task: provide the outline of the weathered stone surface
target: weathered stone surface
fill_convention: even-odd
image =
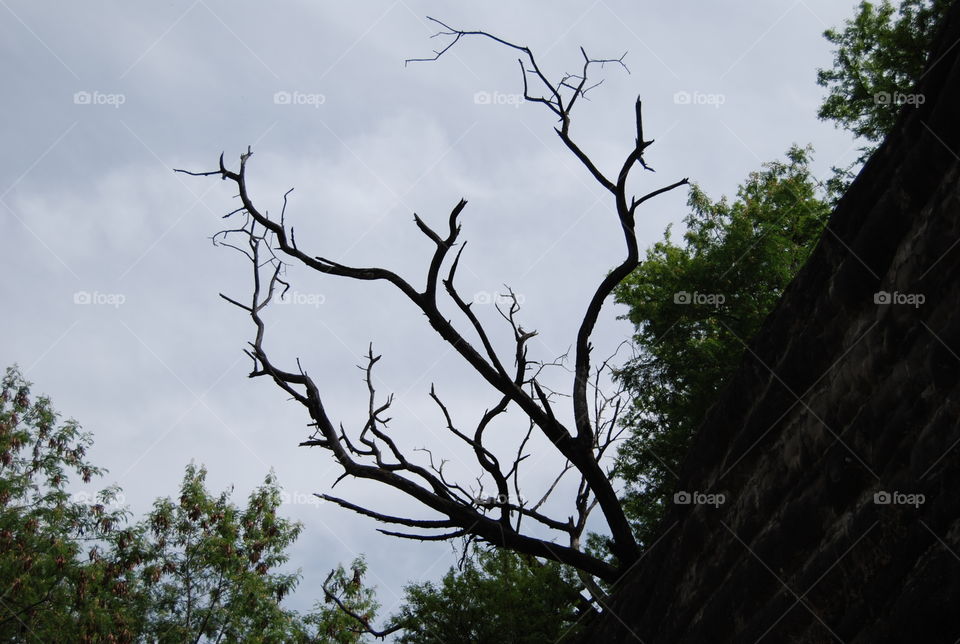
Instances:
[[[665,643],[692,642],[956,642],[960,633],[960,245],[960,5],[951,10],[917,91],[926,97],[923,106],[905,108],[892,134],[867,164],[836,209],[821,242],[749,348],[741,366],[700,429],[681,473],[680,490],[725,494],[725,505],[673,505],[660,530],[660,539],[617,588],[609,611],[595,620],[587,641]],[[924,296],[921,305],[874,303],[878,291]],[[875,503],[876,493],[923,494],[921,505]]]

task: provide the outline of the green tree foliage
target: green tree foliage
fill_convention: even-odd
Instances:
[[[282,607],[282,601],[297,585],[300,574],[277,572],[288,560],[287,550],[301,532],[301,525],[278,516],[282,493],[272,472],[251,494],[245,507],[234,505],[228,491],[215,496],[206,490],[204,467],[187,466],[178,499],[160,498],[143,521],[129,525],[129,512],[119,504],[120,488],[111,486],[93,494],[67,492],[78,480],[88,484],[105,472],[85,460],[93,439],[72,420],[60,422],[47,397],[32,397],[29,384],[14,366],[6,370],[0,393],[0,641],[35,642],[200,642],[309,642],[352,643],[362,641],[340,610],[321,604],[307,616]],[[372,618],[377,608],[371,590],[358,586],[365,566],[360,558],[353,563],[354,576],[347,585],[342,567],[338,569],[345,607]]]
[[[694,433],[725,382],[743,358],[745,348],[818,241],[831,207],[853,178],[852,171],[892,129],[900,108],[921,103],[925,97],[910,93],[922,75],[937,28],[952,0],[903,0],[896,5],[886,0],[879,3],[861,2],[855,16],[840,30],[827,30],[824,35],[836,48],[833,69],[818,71],[817,83],[829,90],[818,114],[868,141],[861,158],[845,169],[833,168],[835,176],[820,186],[809,170],[809,149],[791,148],[786,163],[768,163],[740,186],[736,200],[713,202],[695,185],[691,190],[683,245],[674,244],[668,227],[664,240],[648,250],[646,260],[615,291],[616,300],[631,307],[627,317],[634,325],[638,354],[616,374],[633,396],[625,423],[632,432],[618,452],[616,474],[627,483],[622,502],[640,543],[648,545],[674,491],[678,470]],[[587,549],[610,557],[604,536],[591,533]]]
[[[900,107],[924,100],[910,93],[922,73],[937,27],[951,0],[883,0],[879,3],[861,2],[854,17],[838,30],[827,30],[824,35],[836,48],[833,68],[818,70],[817,83],[829,90],[817,114],[869,142],[860,159],[845,170],[836,168],[821,197],[808,167],[808,150],[790,149],[787,163],[769,164],[740,187],[736,202],[711,202],[696,186],[691,191],[684,245],[675,245],[669,236],[649,250],[645,262],[616,290],[617,301],[629,306],[639,353],[618,375],[635,396],[627,421],[633,432],[620,450],[616,473],[628,483],[623,501],[640,540],[647,543],[673,489],[677,469],[692,435],[725,380],[741,359],[744,348],[817,241],[832,201],[842,194],[853,175],[851,171],[892,128]],[[672,300],[674,293],[720,294],[726,299],[718,307],[709,301],[681,305]],[[602,541],[594,535],[589,542],[595,551]]]
[[[647,543],[674,490],[678,468],[693,434],[727,377],[737,367],[748,343],[806,259],[821,234],[830,211],[810,170],[809,148],[790,148],[785,162],[768,163],[740,186],[735,200],[712,201],[696,185],[691,190],[683,244],[675,244],[668,228],[664,238],[647,251],[645,260],[615,291],[616,302],[629,306],[626,318],[633,322],[638,353],[616,375],[627,387],[633,399],[625,421],[632,431],[619,450],[616,472],[627,484],[623,499],[627,513],[641,543]]]
[[[818,70],[817,83],[829,90],[817,114],[821,119],[830,120],[873,144],[863,149],[866,155],[891,130],[899,110],[922,73],[937,26],[952,0],[903,0],[896,6],[888,0],[877,3],[861,2],[855,16],[846,22],[842,30],[830,29],[824,33],[825,38],[836,47],[833,68]]]
[[[533,558],[502,549],[480,551],[465,559],[461,571],[451,568],[439,584],[429,582],[407,586],[404,606],[394,620],[404,624],[405,629],[398,641],[408,644],[438,644],[450,642],[467,642],[478,644],[510,642],[518,644],[562,641],[576,632],[577,606],[582,601],[572,573],[554,562],[543,563]]]
[[[188,465],[178,499],[163,498],[156,501],[153,510],[144,521],[145,536],[143,576],[150,585],[150,607],[147,636],[161,642],[179,642],[200,640],[277,642],[288,641],[299,628],[299,615],[281,606],[281,601],[298,583],[300,575],[275,572],[288,560],[286,549],[297,539],[302,525],[277,516],[282,494],[273,474],[268,475],[262,486],[252,492],[244,509],[231,503],[229,491],[214,496],[205,488],[206,469]]]
[[[328,598],[316,604],[313,612],[305,618],[305,623],[309,626],[317,641],[339,644],[353,644],[369,640],[364,636],[379,607],[374,590],[363,585],[362,580],[367,571],[365,559],[361,556],[352,561],[349,572],[341,565],[331,572],[325,583],[325,588],[341,602],[353,615],[348,614],[337,605],[334,599]]]
[[[78,479],[87,484],[104,472],[86,461],[86,452],[92,441],[72,419],[61,423],[48,398],[31,396],[31,386],[14,366],[7,369],[0,394],[0,641],[131,641],[140,626],[139,617],[143,599],[135,574],[138,561],[131,531],[121,528],[126,519],[125,511],[116,508],[117,488],[107,488],[92,497],[71,494],[66,490]]]

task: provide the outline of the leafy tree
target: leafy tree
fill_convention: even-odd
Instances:
[[[891,129],[901,105],[922,73],[937,26],[951,4],[951,0],[903,0],[896,6],[888,0],[877,3],[862,1],[855,16],[846,22],[842,30],[831,29],[824,32],[825,39],[837,47],[832,69],[818,69],[817,83],[829,90],[817,114],[822,119],[829,120],[871,143],[863,149],[862,161]]]
[[[61,423],[48,398],[31,396],[31,387],[16,367],[9,367],[3,380],[0,395],[0,639],[7,641],[131,641],[139,628],[144,595],[134,572],[138,562],[131,531],[121,528],[126,519],[126,511],[114,508],[119,488],[105,488],[90,500],[68,493],[72,475],[87,483],[104,473],[85,459],[92,440],[73,419]]]
[[[362,585],[362,579],[368,569],[365,560],[362,556],[354,559],[350,566],[350,573],[341,565],[331,572],[324,585],[326,597],[325,602],[316,604],[313,612],[305,618],[305,622],[310,628],[317,640],[339,644],[354,644],[358,642],[367,641],[363,634],[371,632],[371,623],[379,606],[373,589]]]
[[[647,251],[645,260],[615,291],[616,301],[631,308],[625,317],[634,324],[638,353],[616,375],[633,395],[626,421],[632,432],[619,449],[616,474],[628,483],[623,498],[625,508],[640,542],[647,543],[672,494],[678,468],[693,434],[727,377],[737,366],[748,343],[777,302],[783,290],[803,264],[824,228],[830,209],[810,171],[810,148],[792,147],[785,162],[768,163],[739,187],[736,200],[711,201],[697,185],[691,189],[683,244],[675,244],[668,228],[663,239]]]
[[[466,559],[461,570],[451,568],[439,584],[429,582],[407,585],[405,603],[395,620],[406,628],[398,641],[408,644],[439,644],[448,642],[495,643],[529,643],[554,642],[576,634],[577,605],[583,602],[575,577],[568,568],[554,562],[543,563],[531,557],[503,549],[480,550]]]
[[[277,511],[281,503],[281,493],[273,473],[269,474],[262,485],[251,493],[247,507],[242,509],[231,503],[229,490],[213,497],[205,488],[206,469],[191,464],[186,469],[179,499],[159,498],[145,521],[146,542],[142,574],[151,587],[147,636],[162,642],[199,641],[202,637],[213,640],[274,642],[289,641],[301,628],[298,614],[282,607],[280,602],[298,583],[300,575],[274,572],[289,559],[286,550],[302,530],[301,524],[279,517]]]
[[[281,601],[299,582],[299,573],[283,574],[274,571],[288,560],[286,551],[300,533],[301,525],[277,516],[282,494],[272,473],[250,496],[245,509],[232,504],[227,491],[215,497],[204,488],[206,469],[190,465],[186,469],[178,500],[158,498],[150,515],[130,526],[128,510],[118,507],[119,487],[108,487],[93,496],[67,493],[74,475],[87,484],[105,472],[85,460],[93,439],[72,420],[59,423],[48,397],[34,397],[18,369],[8,368],[0,392],[0,641],[131,642],[135,641],[316,642],[352,643],[360,641],[353,630],[346,628],[341,612],[322,606],[305,616],[282,607]],[[371,590],[349,587],[344,605],[372,617],[376,609]],[[361,559],[354,562],[354,570],[366,570]]]
[[[713,203],[696,186],[691,190],[684,246],[675,245],[668,234],[648,252],[646,261],[615,291],[616,300],[631,307],[627,318],[634,322],[639,353],[617,376],[635,395],[626,424],[634,431],[618,454],[618,475],[628,483],[623,502],[640,541],[648,541],[672,491],[675,475],[692,435],[728,375],[736,367],[748,342],[817,241],[832,202],[841,195],[853,177],[852,168],[862,162],[892,127],[902,102],[924,100],[906,97],[922,73],[936,29],[951,2],[947,0],[904,0],[896,5],[886,0],[860,3],[856,15],[840,30],[826,30],[825,37],[837,47],[833,68],[818,70],[817,83],[829,90],[818,114],[870,142],[860,159],[846,169],[834,168],[834,176],[824,184],[822,197],[809,170],[808,150],[790,149],[787,163],[768,164],[762,172],[752,174],[732,205],[723,200]],[[725,301],[717,307],[710,303],[678,305],[670,298],[681,292],[724,295]],[[595,534],[588,543],[595,553],[602,542]]]

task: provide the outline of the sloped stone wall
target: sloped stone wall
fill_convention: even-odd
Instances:
[[[693,642],[956,642],[960,634],[960,279],[960,5],[956,3],[940,33],[929,68],[914,92],[924,94],[924,104],[905,108],[893,132],[868,163],[835,210],[822,240],[746,353],[745,360],[700,429],[680,475],[680,490],[725,496],[723,505],[673,505],[660,529],[660,539],[617,588],[609,610],[593,622],[587,641],[664,643]]]

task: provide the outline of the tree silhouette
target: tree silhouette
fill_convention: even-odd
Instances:
[[[224,299],[246,312],[255,324],[255,335],[246,352],[254,362],[250,377],[268,377],[308,411],[314,433],[300,445],[327,449],[343,468],[342,476],[373,480],[406,494],[437,513],[440,519],[424,520],[386,514],[325,493],[322,498],[380,522],[404,527],[407,531],[379,530],[385,534],[426,541],[464,537],[570,565],[586,574],[612,583],[640,557],[639,549],[601,458],[617,438],[621,391],[603,393],[598,385],[600,373],[609,368],[608,360],[591,370],[591,337],[604,302],[618,284],[638,266],[639,256],[634,224],[637,209],[649,199],[688,183],[686,178],[640,196],[629,195],[625,184],[636,166],[650,171],[643,154],[654,141],[644,139],[640,99],[635,103],[636,139],[614,178],[609,178],[571,136],[572,108],[595,86],[588,79],[593,68],[610,64],[626,68],[622,59],[593,59],[581,47],[582,68],[551,83],[529,49],[482,31],[461,31],[431,18],[442,30],[434,36],[449,41],[429,58],[411,59],[406,62],[437,61],[463,38],[480,37],[519,52],[525,101],[546,106],[560,121],[554,132],[613,199],[626,248],[625,258],[600,281],[583,314],[573,347],[572,428],[559,419],[557,393],[539,382],[542,371],[558,362],[539,362],[528,357],[528,342],[535,332],[523,330],[517,318],[519,304],[512,291],[499,311],[514,335],[508,351],[496,348],[489,333],[454,284],[463,251],[460,218],[468,202],[461,200],[450,211],[445,230],[439,231],[415,214],[414,224],[435,245],[422,289],[386,268],[349,266],[299,248],[292,227],[286,220],[288,190],[279,217],[272,217],[256,206],[247,188],[247,170],[252,151],[241,154],[238,170],[228,169],[221,155],[217,171],[184,173],[196,176],[217,176],[236,185],[241,205],[225,217],[237,224],[214,235],[214,241],[245,254],[252,269],[252,293],[244,301],[221,294]],[[295,367],[274,362],[265,345],[266,327],[260,313],[289,288],[284,271],[286,264],[296,264],[324,274],[360,281],[388,281],[425,315],[431,326],[492,389],[498,400],[471,429],[464,428],[433,387],[429,395],[443,415],[448,430],[471,449],[484,475],[477,479],[480,489],[468,489],[450,477],[427,450],[427,464],[410,460],[391,436],[386,415],[393,396],[378,397],[371,374],[380,357],[369,347],[364,368],[369,397],[365,424],[353,433],[332,421],[319,386],[298,361]],[[535,431],[546,437],[566,461],[547,493],[535,503],[523,500],[518,481],[528,442]],[[521,410],[528,422],[527,433],[511,463],[503,463],[488,446],[487,428],[511,407]],[[611,563],[581,550],[581,539],[589,514],[597,505],[608,523],[615,562]],[[563,476],[572,471],[579,477],[573,515],[563,520],[548,515],[541,509]],[[526,519],[566,537],[568,545],[533,536],[520,525]],[[437,306],[443,293],[463,315],[459,325],[446,318]]]

